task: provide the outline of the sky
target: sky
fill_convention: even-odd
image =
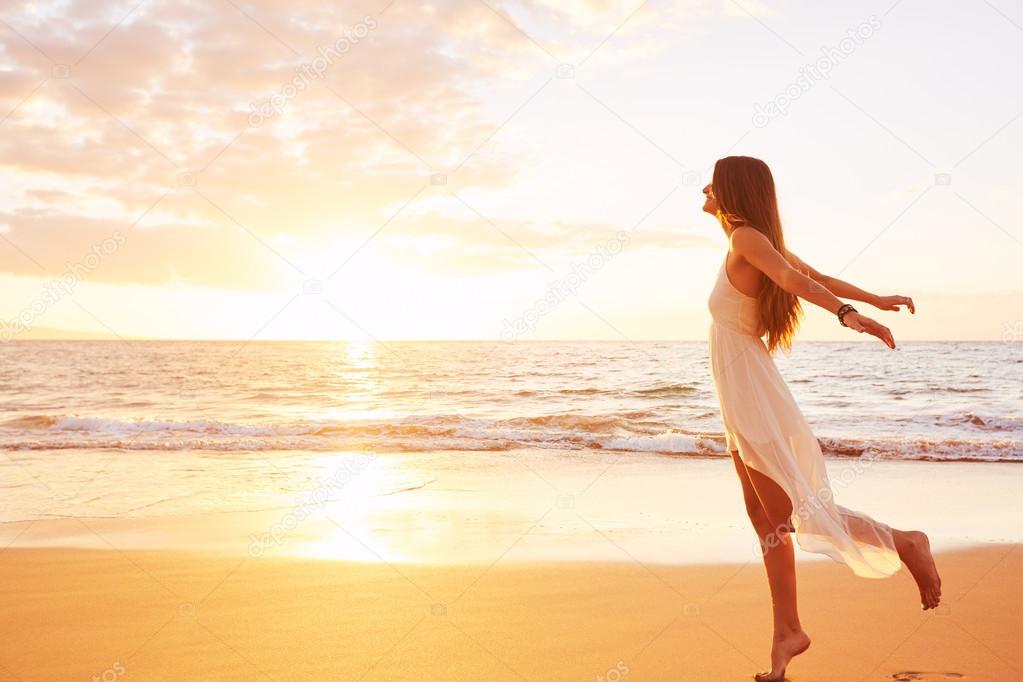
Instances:
[[[727,246],[721,228],[700,209],[715,159],[734,153],[762,157],[774,172],[788,247],[819,270],[879,294],[910,295],[918,314],[874,312],[902,340],[1023,340],[1023,196],[1023,88],[1023,10],[1009,2],[893,0],[844,4],[748,0],[357,1],[341,3],[292,0],[92,1],[3,3],[0,19],[0,340],[73,335],[196,339],[705,339],[710,318],[705,304]],[[829,315],[808,305],[801,339],[855,339]]]

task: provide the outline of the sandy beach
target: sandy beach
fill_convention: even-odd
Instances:
[[[374,457],[341,488],[311,488],[286,507],[248,512],[95,517],[82,514],[0,523],[0,582],[4,587],[0,680],[88,679],[605,680],[742,680],[766,665],[771,633],[769,586],[729,460],[721,458],[623,457],[610,453],[562,454],[519,452],[462,457],[444,452]],[[900,527],[923,527],[938,552],[945,602],[935,611],[921,612],[912,578],[905,569],[887,580],[863,580],[825,557],[796,550],[802,620],[815,643],[788,671],[791,680],[1019,680],[1023,597],[1018,508],[1010,504],[1023,470],[1011,463],[856,462],[832,459],[827,462],[840,498]],[[340,454],[319,462],[298,454],[278,459],[284,465],[329,473],[352,460]],[[260,457],[235,456],[235,468]]]
[[[7,549],[0,557],[5,606],[0,632],[5,643],[0,670],[3,680],[113,679],[584,680],[742,680],[763,666],[771,632],[764,568],[753,561],[740,565],[649,566],[633,562],[500,562],[493,565],[399,565],[202,555],[193,553]],[[936,612],[921,612],[909,574],[902,572],[890,580],[860,580],[830,561],[799,564],[804,624],[816,641],[789,669],[791,680],[1019,680],[1023,661],[1018,645],[1023,625],[1023,553],[1018,545],[994,545],[940,555],[947,601]]]

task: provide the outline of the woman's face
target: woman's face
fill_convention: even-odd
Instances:
[[[718,204],[713,192],[712,184],[707,184],[703,189],[706,198],[702,210],[712,215],[716,215],[719,209]]]

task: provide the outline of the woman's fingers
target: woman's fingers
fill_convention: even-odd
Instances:
[[[861,333],[867,333],[872,335],[879,339],[891,349],[895,349],[896,345],[891,331],[887,327],[868,317],[857,314],[851,314],[851,316],[847,316],[848,326],[855,331]]]
[[[894,338],[890,330],[886,327],[882,326],[883,331],[884,335],[884,340],[887,346],[892,349],[896,349]]]
[[[891,310],[899,310],[899,305],[906,305],[911,314],[915,314],[915,305],[911,297],[899,295],[892,297],[894,302],[890,309]]]
[[[893,336],[890,330],[886,327],[873,319],[864,317],[856,321],[862,321],[862,327],[856,331],[864,331],[876,337],[886,344],[891,350],[896,348]]]
[[[911,297],[899,295],[893,295],[882,298],[880,303],[876,306],[883,310],[890,311],[899,311],[901,306],[906,306],[911,313],[915,315],[915,305]]]
[[[889,329],[883,325],[875,322],[876,328],[872,330],[873,334],[880,339],[890,348],[895,349],[895,344],[894,339]]]

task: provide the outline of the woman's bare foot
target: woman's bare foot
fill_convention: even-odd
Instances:
[[[758,673],[753,677],[759,682],[781,682],[785,677],[785,669],[792,658],[804,652],[809,648],[811,641],[808,635],[804,631],[800,630],[780,636],[775,636],[772,646],[771,660],[773,669],[768,673]]]
[[[927,535],[919,531],[894,531],[894,537],[897,551],[915,579],[919,589],[922,608],[925,610],[934,608],[940,603],[941,591],[941,581],[934,560]]]

